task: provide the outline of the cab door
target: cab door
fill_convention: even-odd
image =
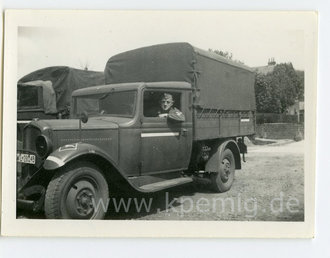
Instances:
[[[191,113],[187,108],[187,99],[188,93],[183,91],[175,90],[170,90],[166,91],[162,90],[153,90],[145,89],[143,93],[143,113],[141,129],[141,156],[140,173],[141,175],[162,173],[187,169],[189,163],[192,141],[192,130]],[[185,121],[181,122],[172,120],[167,117],[159,117],[157,110],[160,104],[159,102],[160,96],[165,92],[173,95],[175,101],[174,104],[175,109],[181,111],[185,117]]]

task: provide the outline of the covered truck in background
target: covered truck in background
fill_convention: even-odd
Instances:
[[[67,118],[69,117],[71,101],[71,95],[74,90],[91,86],[104,84],[104,73],[100,72],[76,69],[66,66],[55,66],[51,67],[47,67],[33,72],[21,78],[17,84],[17,119],[18,123],[17,130],[18,139],[20,139],[23,127],[30,121],[35,118],[42,119],[48,119]]]
[[[17,100],[18,104],[17,115],[17,120],[31,120],[34,118],[45,119],[60,118],[68,118],[70,109],[71,99],[71,95],[74,90],[91,86],[100,85],[104,84],[104,73],[100,72],[77,69],[65,66],[55,66],[51,67],[47,67],[33,72],[21,78],[17,84],[18,89]]]

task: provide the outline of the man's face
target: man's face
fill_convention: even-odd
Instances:
[[[173,99],[172,95],[170,94],[164,94],[164,95],[161,100],[161,107],[163,111],[167,111],[172,107],[174,102]]]

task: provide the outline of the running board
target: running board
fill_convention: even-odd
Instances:
[[[167,188],[176,186],[188,183],[193,182],[193,179],[190,177],[180,177],[182,178],[177,178],[153,183],[140,186],[139,188],[144,191],[152,192],[162,190]]]

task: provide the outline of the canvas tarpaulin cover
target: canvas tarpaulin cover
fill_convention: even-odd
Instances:
[[[190,83],[193,88],[197,89],[195,104],[203,108],[211,108],[227,110],[255,110],[254,81],[254,74],[252,70],[246,66],[240,64],[226,59],[216,54],[196,48],[187,43],[169,43],[136,49],[113,56],[108,61],[105,68],[105,80],[106,84],[129,82],[148,82],[171,81],[184,81]]]
[[[39,80],[44,81],[51,81],[54,90],[56,95],[56,104],[58,112],[68,109],[71,103],[71,95],[74,90],[91,86],[104,85],[105,81],[103,72],[99,72],[84,70],[77,69],[65,66],[55,66],[41,69],[33,72],[25,76],[18,81],[18,84],[23,83]]]

